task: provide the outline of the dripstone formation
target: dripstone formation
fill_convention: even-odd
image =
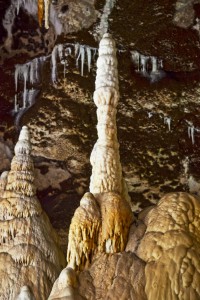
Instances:
[[[34,169],[33,162],[30,155],[31,149],[30,138],[28,129],[25,125],[21,131],[18,142],[15,147],[15,155],[11,164],[11,170],[7,173],[3,173],[1,177],[0,208],[0,300],[6,300],[37,299],[46,300],[50,292],[54,282],[61,270],[65,265],[65,260],[59,246],[58,238],[51,225],[48,218],[42,209],[39,202],[36,197],[34,183]]]
[[[123,188],[122,173],[119,154],[119,145],[117,139],[116,116],[116,107],[119,99],[116,51],[115,43],[110,34],[104,34],[99,46],[99,56],[97,64],[96,90],[94,93],[94,101],[98,108],[97,112],[98,122],[97,128],[98,132],[98,140],[94,147],[91,155],[92,173],[90,184],[90,193],[85,194],[82,199],[79,207],[76,211],[70,226],[67,256],[67,260],[70,267],[81,270],[90,264],[94,255],[99,252],[113,253],[123,251],[126,245],[129,227],[133,220],[132,212],[127,201],[123,196]]]
[[[90,185],[90,193],[86,193],[81,200],[80,207],[76,210],[70,226],[68,250],[67,255],[68,267],[61,272],[60,276],[55,283],[49,299],[110,299],[164,300],[191,299],[199,300],[200,294],[199,276],[200,272],[199,263],[200,258],[199,245],[200,240],[199,225],[200,200],[194,196],[186,193],[171,193],[162,198],[156,206],[149,207],[140,213],[137,219],[133,220],[128,202],[122,196],[122,178],[115,124],[116,105],[118,100],[116,61],[114,42],[109,34],[105,34],[100,44],[96,88],[94,99],[98,107],[98,140],[91,154],[92,173]],[[74,270],[82,271],[75,274]]]

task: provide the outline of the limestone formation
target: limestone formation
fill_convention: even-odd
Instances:
[[[145,273],[146,283],[145,290],[148,300],[168,299],[172,300],[179,299],[191,299],[196,300],[200,299],[200,250],[200,199],[187,193],[172,193],[163,197],[155,208],[150,211],[145,218],[147,228],[144,236],[140,242],[136,253],[142,260],[146,262]]]
[[[52,286],[60,271],[65,265],[65,259],[59,247],[59,243],[58,238],[52,227],[46,214],[43,212],[39,202],[36,198],[34,184],[34,169],[33,162],[30,156],[31,152],[31,147],[28,129],[25,125],[21,131],[18,141],[15,147],[15,155],[11,164],[11,170],[8,174],[7,178],[3,175],[1,179],[1,190],[3,190],[0,200],[0,295],[0,299],[4,300],[23,299],[25,294],[28,299],[37,299],[46,300],[51,290]],[[33,295],[28,298],[28,294]]]
[[[98,123],[97,127],[98,135],[98,139],[92,151],[90,160],[92,167],[92,174],[90,182],[90,192],[94,194],[98,193],[111,192],[122,193],[122,173],[119,152],[119,144],[117,140],[116,115],[116,108],[119,100],[117,62],[115,42],[114,41],[109,34],[105,34],[100,43],[99,52],[99,57],[97,61],[96,89],[94,93],[94,101],[97,107],[97,115]]]
[[[130,225],[133,220],[133,216],[129,205],[127,201],[119,195],[115,193],[110,192],[108,193],[104,193],[96,195],[97,202],[99,203],[102,221],[102,222],[99,234],[99,239],[98,243],[100,252],[113,253],[124,251],[127,241]]]
[[[78,294],[77,289],[78,285],[75,271],[72,268],[68,267],[64,269],[63,269],[59,277],[55,282],[51,293],[48,299],[49,300],[58,299],[62,299],[79,300],[84,299]]]
[[[82,199],[80,206],[75,213],[70,226],[67,256],[68,265],[76,270],[81,270],[89,266],[95,254],[99,252],[113,253],[123,251],[126,245],[130,225],[134,219],[129,205],[127,201],[123,196],[125,192],[120,161],[119,150],[119,145],[117,139],[116,116],[116,109],[119,98],[117,64],[115,43],[110,34],[104,34],[103,38],[100,43],[99,56],[97,63],[97,68],[96,89],[94,93],[94,101],[98,108],[97,113],[98,123],[97,127],[98,133],[98,140],[94,147],[91,155],[92,173],[90,184],[90,193],[85,194]]]
[[[111,255],[103,254],[99,254],[92,263],[90,267],[79,274],[78,278],[79,284],[77,292],[84,297],[91,300],[98,299],[151,300],[175,300],[179,299],[187,300],[189,299],[196,300],[200,299],[200,250],[200,232],[199,228],[200,220],[200,199],[189,194],[180,192],[168,194],[161,199],[157,206],[145,209],[139,216],[138,219],[130,231],[129,240],[125,252],[117,253]]]
[[[86,193],[80,201],[80,205],[76,211],[73,217],[73,221],[71,222],[69,234],[68,245],[67,259],[69,266],[75,269],[82,269],[90,264],[93,254],[97,251],[98,245],[98,238],[99,230],[101,223],[101,218],[99,208],[95,198],[92,194]]]

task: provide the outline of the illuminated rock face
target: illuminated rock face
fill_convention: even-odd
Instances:
[[[198,300],[200,297],[200,268],[199,264],[200,258],[200,199],[186,193],[171,193],[163,197],[159,202],[157,206],[149,208],[141,213],[138,218],[136,225],[132,225],[127,246],[124,252],[112,254],[108,255],[104,253],[96,256],[90,267],[79,274],[79,286],[76,288],[78,293],[88,299],[123,299],[158,300],[163,299],[170,300],[185,299],[183,300],[191,299]]]
[[[200,298],[200,250],[200,199],[186,193],[173,193],[165,196],[159,201],[158,205],[147,214],[145,221],[147,228],[145,234],[140,243],[136,253],[142,260],[146,262],[145,272],[146,282],[145,292],[149,300],[168,299],[192,299],[196,300]]]
[[[0,295],[0,299],[17,299],[25,299],[21,296],[30,294],[32,298],[26,299],[42,299],[46,300],[51,290],[52,286],[60,271],[65,266],[65,260],[58,243],[58,238],[51,225],[47,216],[42,210],[40,204],[35,195],[35,189],[33,184],[34,176],[34,169],[32,160],[30,156],[31,151],[31,147],[28,128],[24,126],[20,134],[19,140],[15,147],[15,155],[11,164],[11,169],[7,177],[2,175],[1,184],[4,180],[4,186],[2,183],[2,189],[0,201]]]
[[[98,132],[98,140],[94,147],[91,155],[92,173],[90,184],[90,193],[86,193],[81,200],[80,206],[75,213],[70,226],[67,256],[68,265],[76,270],[82,270],[91,264],[93,256],[99,252],[114,253],[124,251],[126,244],[130,225],[134,219],[129,205],[127,201],[123,196],[125,194],[119,154],[119,145],[117,139],[116,114],[116,109],[119,98],[118,85],[118,78],[116,52],[115,42],[109,34],[105,34],[100,42],[99,55],[97,66],[96,89],[94,93],[94,101],[98,108],[97,112],[98,122],[97,128]]]

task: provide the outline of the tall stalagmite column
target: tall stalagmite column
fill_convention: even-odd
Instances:
[[[116,108],[119,100],[118,81],[116,50],[115,43],[110,34],[106,33],[100,43],[99,56],[97,66],[96,89],[94,93],[94,100],[97,107],[97,113],[98,123],[97,127],[98,133],[98,139],[93,149],[91,154],[92,174],[90,184],[90,193],[86,193],[81,200],[80,206],[75,213],[70,226],[67,256],[68,266],[76,270],[81,270],[88,267],[92,261],[93,256],[98,252],[114,253],[124,251],[126,244],[130,225],[134,219],[129,205],[125,196],[121,165],[120,163],[119,146],[117,139],[116,114]]]
[[[90,192],[94,194],[108,192],[114,192],[120,194],[122,193],[122,173],[119,152],[119,144],[117,138],[116,115],[116,109],[119,98],[118,75],[117,67],[116,48],[115,43],[110,34],[106,33],[100,43],[99,52],[99,57],[97,61],[97,66],[96,89],[94,93],[94,101],[97,107],[97,113],[98,123],[97,127],[98,133],[98,139],[92,151],[90,160],[92,165],[92,174],[90,182]]]

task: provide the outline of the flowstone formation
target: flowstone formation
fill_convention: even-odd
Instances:
[[[200,297],[200,268],[199,264],[200,258],[200,236],[199,225],[200,199],[192,195],[180,192],[168,194],[161,199],[157,206],[148,208],[140,213],[137,221],[131,226],[128,243],[125,252],[113,254],[109,256],[105,254],[99,254],[88,269],[79,274],[79,285],[76,292],[90,300],[94,299],[155,300],[175,300],[180,299],[186,300],[191,299],[198,300]]]
[[[90,193],[86,193],[81,200],[80,206],[76,211],[70,226],[67,256],[68,265],[76,270],[81,270],[89,266],[94,255],[99,252],[114,253],[119,252],[124,250],[126,245],[129,227],[133,220],[132,212],[128,203],[124,196],[123,187],[125,186],[123,182],[119,153],[119,145],[117,139],[116,116],[116,108],[119,98],[116,50],[115,43],[110,34],[104,34],[99,46],[99,57],[97,63],[96,89],[94,93],[94,101],[98,108],[97,113],[98,123],[97,127],[98,133],[98,140],[94,147],[91,155],[92,173],[90,184]]]
[[[43,212],[39,202],[36,197],[34,183],[34,169],[33,162],[30,156],[31,152],[31,146],[28,128],[23,126],[17,143],[15,147],[15,155],[11,164],[11,171],[7,173],[2,174],[0,182],[0,273],[0,300],[29,299],[37,299],[46,300],[51,290],[53,284],[62,269],[65,265],[65,259],[59,247],[59,243],[58,238],[52,227],[46,214]]]
[[[146,282],[145,291],[148,300],[169,299],[184,299],[182,300],[192,299],[196,300],[200,299],[200,250],[200,199],[192,195],[185,193],[171,193],[163,197],[155,208],[150,211],[145,218],[144,222],[147,228],[144,236],[138,245],[136,253],[142,260],[146,262],[145,273]]]

